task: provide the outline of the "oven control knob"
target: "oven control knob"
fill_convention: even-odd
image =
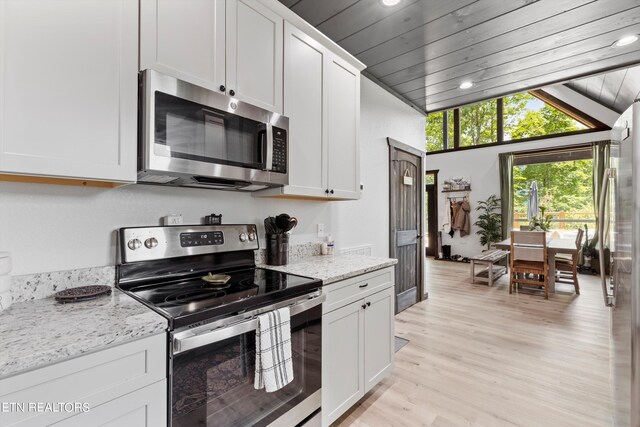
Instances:
[[[248,239],[248,237],[246,233],[241,233],[239,236],[239,240],[242,242],[246,242]]]
[[[248,236],[250,241],[255,241],[256,239],[256,233],[254,232],[250,232]]]
[[[134,250],[138,249],[142,246],[142,242],[138,239],[133,239],[128,241],[127,246],[130,248],[128,249]]]
[[[157,246],[158,245],[158,241],[156,238],[152,237],[147,239],[146,239],[144,243],[147,248],[150,249],[151,249]]]

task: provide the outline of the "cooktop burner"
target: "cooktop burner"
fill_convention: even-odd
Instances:
[[[134,286],[125,290],[173,321],[175,327],[186,324],[191,324],[209,318],[232,314],[243,311],[249,307],[254,308],[283,298],[317,289],[320,285],[317,280],[259,268],[248,268],[239,270],[221,272],[230,276],[230,280],[224,285],[212,284],[202,280],[201,275],[187,279]]]

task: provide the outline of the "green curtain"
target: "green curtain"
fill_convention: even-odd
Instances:
[[[593,181],[593,197],[594,213],[596,221],[596,225],[594,227],[594,236],[591,245],[597,244],[598,240],[598,230],[597,226],[598,222],[598,212],[602,187],[602,183],[604,175],[605,169],[609,168],[610,164],[610,141],[600,141],[592,143],[593,173],[592,177]]]
[[[513,157],[514,159],[513,153],[501,153],[499,156],[500,182],[501,200],[502,230],[503,240],[509,237],[513,220]]]

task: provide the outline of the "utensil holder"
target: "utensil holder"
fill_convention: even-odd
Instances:
[[[269,265],[286,265],[288,262],[289,236],[288,234],[266,234],[266,263]]]

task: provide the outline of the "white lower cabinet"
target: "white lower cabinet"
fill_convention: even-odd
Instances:
[[[76,426],[161,427],[167,425],[167,334],[158,334],[78,357],[0,380],[0,402],[9,402],[26,410],[0,411],[0,426],[40,427],[45,426]],[[55,410],[30,410],[30,405],[48,405]],[[62,404],[80,405],[76,409]]]
[[[394,365],[394,296],[393,267],[382,270],[326,286],[327,300],[324,304],[331,309],[323,315],[322,386],[322,426],[328,426],[362,398],[365,394],[390,373]]]
[[[323,316],[322,399],[322,408],[323,418],[328,421],[322,425],[327,425],[337,418],[359,400],[364,394],[364,380],[363,373],[361,368],[364,364],[364,310],[359,302],[350,304]]]
[[[52,425],[58,427],[86,427],[90,426],[111,427],[148,427],[165,426],[167,422],[167,383],[165,379],[158,382],[98,406],[85,413],[73,416]]]

